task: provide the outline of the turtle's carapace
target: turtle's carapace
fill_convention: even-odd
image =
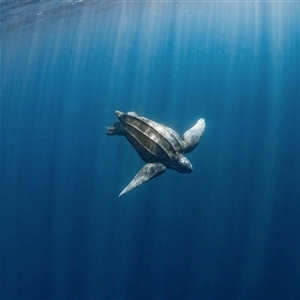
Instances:
[[[183,155],[192,151],[198,144],[205,129],[205,120],[200,118],[194,126],[184,133],[183,138],[174,130],[166,126],[140,116],[133,112],[124,113],[119,111],[115,111],[120,122],[116,122],[111,126],[107,128],[107,135],[124,135],[146,164],[120,194],[120,196],[149,180],[163,173],[167,168],[176,170],[181,173],[191,173],[193,169],[191,162]]]

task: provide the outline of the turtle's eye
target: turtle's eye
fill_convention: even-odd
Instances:
[[[184,173],[191,173],[193,169],[192,166],[192,165],[189,160],[185,157],[184,156],[182,157],[178,160],[179,168],[180,166],[180,171]]]

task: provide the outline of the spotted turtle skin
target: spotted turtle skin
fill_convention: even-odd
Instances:
[[[145,163],[150,165],[141,170],[134,179],[139,182],[139,185],[161,174],[166,168],[173,169],[181,173],[191,173],[193,169],[191,163],[183,154],[190,152],[197,146],[205,128],[205,123],[204,119],[199,119],[198,122],[181,137],[176,131],[164,125],[138,115],[133,112],[124,113],[120,111],[115,111],[115,114],[120,121],[107,128],[107,135],[124,135]]]

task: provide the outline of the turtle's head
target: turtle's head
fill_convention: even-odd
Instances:
[[[192,165],[189,160],[186,157],[182,156],[178,159],[177,169],[175,169],[179,172],[184,173],[191,173],[193,169],[192,166]]]

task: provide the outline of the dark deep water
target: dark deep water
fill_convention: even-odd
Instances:
[[[300,2],[239,2],[75,1],[1,1],[1,293],[1,299],[274,299],[300,299],[300,294],[300,63]],[[124,138],[105,136],[105,127],[116,121],[114,114],[115,109],[135,112],[163,123],[182,133],[201,117],[206,118],[207,128],[199,146],[188,156],[194,167],[193,174],[180,174],[171,170],[119,199],[118,194],[144,164]]]

